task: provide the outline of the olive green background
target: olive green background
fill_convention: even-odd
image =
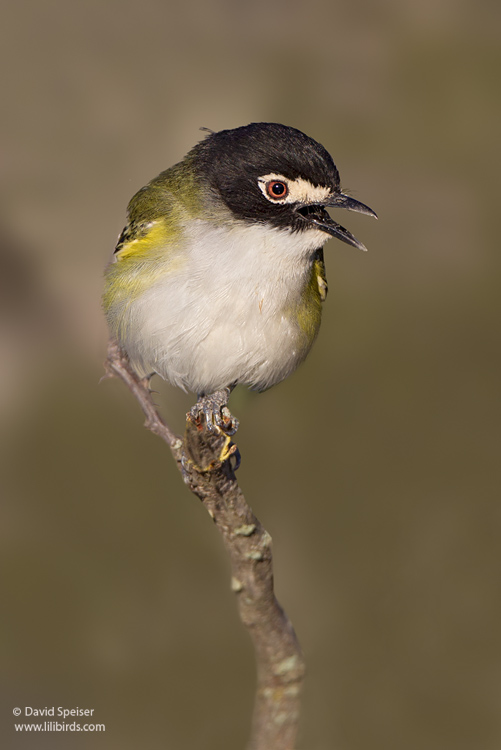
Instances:
[[[324,144],[336,160],[344,188],[379,212],[379,223],[354,213],[337,217],[369,247],[367,255],[331,239],[325,250],[330,291],[321,332],[310,358],[291,379],[263,395],[234,394],[231,406],[242,422],[237,440],[244,460],[238,476],[248,500],[274,539],[277,594],[296,626],[308,662],[299,750],[497,750],[501,747],[500,592],[500,328],[499,175],[501,6],[497,3],[436,0],[343,3],[315,0],[83,2],[21,0],[3,5],[1,28],[0,257],[1,559],[0,744],[7,749],[232,750],[245,747],[255,682],[250,641],[238,620],[222,543],[202,506],[187,492],[162,442],[144,430],[138,406],[119,381],[99,383],[107,338],[100,311],[101,274],[124,222],[127,201],[146,181],[177,160],[202,136],[198,127],[228,128],[254,121],[276,121],[300,128]],[[93,707],[93,721],[107,725],[105,734],[15,734],[12,708]],[[157,383],[162,411],[178,431],[193,397]]]

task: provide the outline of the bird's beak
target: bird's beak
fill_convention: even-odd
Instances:
[[[366,251],[367,249],[360,241],[355,238],[353,234],[333,220],[325,209],[327,207],[343,208],[368,215],[378,219],[376,213],[366,205],[346,195],[340,193],[330,196],[324,203],[308,206],[304,206],[299,210],[304,219],[317,226],[318,229],[349,244],[362,250]]]

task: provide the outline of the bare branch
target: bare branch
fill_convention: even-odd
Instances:
[[[233,464],[238,453],[235,445],[223,436],[211,435],[202,425],[187,421],[184,440],[175,435],[161,418],[151,398],[148,379],[139,379],[131,369],[127,357],[114,342],[110,342],[106,364],[108,377],[117,376],[123,380],[138,400],[146,417],[145,426],[164,440],[168,444],[186,483],[194,494],[199,497],[221,534],[230,558],[232,574],[232,589],[236,593],[241,620],[248,629],[255,649],[257,669],[257,689],[251,736],[247,750],[294,750],[299,717],[300,691],[304,675],[304,661],[292,624],[274,596],[271,538],[247,504],[236,480]]]

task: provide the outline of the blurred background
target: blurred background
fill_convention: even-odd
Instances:
[[[140,409],[120,381],[100,381],[107,337],[100,309],[102,272],[124,223],[128,198],[158,172],[179,160],[202,136],[198,127],[229,128],[255,121],[276,121],[297,127],[324,144],[334,157],[346,190],[378,211],[379,223],[352,213],[341,220],[370,248],[366,255],[331,239],[325,253],[330,290],[319,340],[306,363],[285,383],[260,396],[235,392],[231,406],[242,422],[237,440],[244,460],[238,476],[246,497],[274,540],[277,595],[295,624],[308,664],[299,750],[498,750],[501,745],[499,432],[500,290],[499,224],[501,5],[457,0],[391,0],[351,3],[285,0],[164,2],[24,0],[4,5],[1,26],[0,254],[1,562],[1,745],[6,748],[233,750],[246,746],[254,691],[253,656],[247,634],[238,620],[222,543],[205,511],[185,488],[163,443],[143,429]],[[15,734],[14,706],[94,708],[93,721],[106,724],[106,734]],[[193,398],[157,382],[162,412],[179,432]]]

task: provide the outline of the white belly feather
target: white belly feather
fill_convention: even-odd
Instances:
[[[153,287],[129,303],[122,330],[121,343],[127,351],[133,365],[142,376],[154,371],[173,384],[196,393],[208,393],[236,382],[263,389],[279,382],[293,372],[309,351],[314,340],[301,329],[294,311],[300,306],[303,293],[311,275],[312,253],[324,244],[328,236],[317,229],[299,233],[253,225],[217,228],[200,220],[193,222],[179,250],[167,250],[174,263],[166,263],[172,270],[163,274],[161,267],[159,280]]]

